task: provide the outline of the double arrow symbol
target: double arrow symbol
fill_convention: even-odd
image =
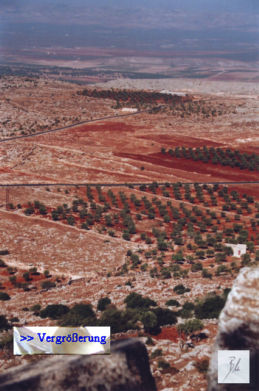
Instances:
[[[30,341],[34,339],[35,338],[30,336],[24,337],[26,336],[21,336],[20,342],[25,341],[25,340]]]

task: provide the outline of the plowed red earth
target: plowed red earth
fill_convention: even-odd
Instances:
[[[230,171],[230,167],[226,166],[216,165],[211,164],[213,163],[205,163],[181,158],[169,157],[161,153],[157,153],[146,155],[133,154],[125,153],[118,153],[117,156],[128,158],[139,161],[147,162],[156,165],[171,168],[173,168],[189,172],[194,172],[204,174],[208,174],[217,178],[221,177],[233,181],[256,181],[258,178],[258,173],[247,170],[241,170],[237,168],[231,168],[231,174]]]
[[[179,337],[176,327],[164,327],[161,332],[157,335],[151,337],[157,340],[169,340],[173,342],[177,342],[177,341]]]
[[[134,131],[136,128],[136,126],[129,125],[125,123],[121,122],[113,122],[107,121],[107,122],[100,124],[94,124],[88,125],[88,124],[76,127],[75,129],[75,133],[86,132],[99,132],[108,131],[117,132]]]
[[[187,148],[191,147],[193,148],[205,146],[210,147],[218,147],[222,146],[222,143],[215,142],[211,140],[205,139],[201,139],[193,137],[183,137],[181,134],[180,136],[174,135],[173,136],[164,134],[158,134],[160,135],[141,136],[137,137],[143,139],[150,140],[161,143],[164,143],[164,145],[170,145],[170,147],[183,145]]]

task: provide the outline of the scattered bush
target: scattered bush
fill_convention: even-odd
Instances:
[[[194,319],[187,321],[184,323],[178,325],[177,329],[179,333],[183,333],[186,335],[188,335],[196,331],[201,330],[204,326],[202,322],[198,319]]]
[[[210,295],[206,297],[198,303],[195,307],[195,316],[200,319],[205,319],[218,318],[219,315],[224,306],[225,302],[224,298],[220,296],[213,294],[215,295]]]
[[[92,308],[92,304],[88,304],[80,303],[81,304],[76,304],[66,313],[60,318],[59,323],[62,326],[70,327],[87,326],[93,326],[97,324],[97,319],[95,313]]]
[[[97,310],[102,311],[104,311],[109,304],[111,304],[111,300],[107,297],[103,297],[105,298],[100,298],[97,305]]]
[[[60,304],[55,304],[53,305],[49,305],[44,309],[40,311],[39,315],[43,318],[59,319],[61,317],[65,314],[69,312],[69,308],[67,306]]]
[[[52,281],[43,281],[41,284],[42,289],[48,289],[56,287],[56,284]]]
[[[179,307],[180,305],[180,304],[177,300],[173,299],[168,300],[165,304],[168,306],[174,306]]]
[[[206,358],[200,361],[196,361],[196,363],[194,365],[200,373],[204,374],[207,373],[209,366],[209,360]]]
[[[159,326],[167,325],[171,325],[176,323],[177,322],[177,318],[175,312],[174,312],[169,309],[165,308],[157,307],[152,310],[153,312],[157,317]]]
[[[10,351],[12,350],[13,344],[13,335],[8,333],[3,335],[2,335],[0,339],[0,349],[8,349]]]
[[[141,319],[141,320],[144,326],[144,330],[147,332],[151,332],[154,331],[155,327],[156,329],[158,325],[158,320],[156,314],[152,311],[146,311],[142,314]]]
[[[135,292],[132,292],[126,297],[124,301],[126,304],[127,308],[148,308],[152,306],[156,306],[158,304],[150,298],[144,297],[142,295]]]
[[[46,278],[50,277],[50,273],[49,270],[44,270],[44,275]]]
[[[113,333],[124,332],[128,330],[128,329],[132,329],[136,328],[137,316],[137,312],[131,309],[127,311],[122,311],[118,310],[115,306],[111,306],[104,311],[103,311],[102,315],[100,319],[99,324],[102,326],[110,326],[111,328],[111,332]]]
[[[24,274],[23,272],[23,277],[25,281],[30,281],[30,276],[29,272],[25,272]]]
[[[192,264],[191,267],[191,271],[194,272],[201,271],[203,268],[202,264],[199,262]]]
[[[41,309],[41,305],[40,304],[36,304],[34,305],[29,309],[34,312],[39,312]]]
[[[1,259],[0,260],[0,267],[7,267],[6,263]]]
[[[207,278],[212,279],[212,275],[207,269],[203,269],[202,272],[202,276],[203,278]]]
[[[152,360],[153,359],[157,357],[159,357],[163,355],[162,349],[155,349],[151,354],[150,356]]]
[[[158,367],[165,370],[166,369],[170,368],[170,365],[167,361],[163,360],[158,360]]]
[[[0,300],[5,301],[10,300],[10,296],[6,293],[4,292],[0,292]]]
[[[9,253],[10,252],[6,249],[4,250],[0,250],[0,255],[5,256],[3,255],[8,255]]]
[[[186,288],[181,284],[177,285],[173,288],[173,289],[175,293],[180,294],[185,294],[183,293],[188,292],[191,290],[188,288]]]
[[[11,327],[8,322],[8,321],[4,315],[0,315],[0,331],[10,329]]]

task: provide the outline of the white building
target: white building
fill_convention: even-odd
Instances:
[[[245,244],[239,244],[225,243],[225,246],[230,247],[232,248],[233,252],[233,256],[241,258],[240,257],[244,254],[246,254],[247,245]]]
[[[125,107],[120,111],[125,112],[133,113],[138,111],[138,109],[136,108],[129,108]]]
[[[186,93],[185,92],[177,91],[161,90],[160,93],[171,95],[184,96],[186,96]]]

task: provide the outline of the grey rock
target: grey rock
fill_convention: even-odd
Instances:
[[[240,273],[235,281],[224,308],[220,314],[219,321],[218,332],[212,354],[208,374],[208,391],[259,391],[259,267],[258,267],[245,268],[241,269]],[[217,354],[218,350],[250,350],[250,384],[217,384],[218,371]]]
[[[156,391],[156,385],[150,371],[148,355],[145,345],[137,339],[129,339],[111,343],[111,355],[74,356],[56,356],[51,358],[47,358],[36,363],[21,366],[10,369],[0,376],[0,391],[89,391]]]

